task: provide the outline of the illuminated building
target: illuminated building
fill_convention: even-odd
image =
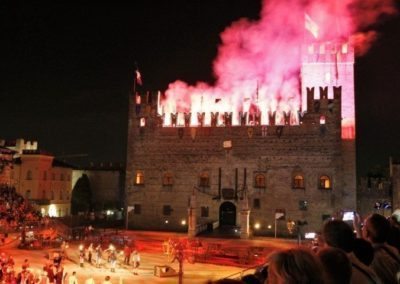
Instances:
[[[161,95],[143,94],[131,99],[128,135],[127,174],[126,179],[127,205],[133,208],[128,217],[130,228],[168,230],[182,230],[181,220],[188,217],[188,227],[195,226],[192,236],[205,228],[204,224],[240,226],[243,237],[248,237],[250,227],[257,226],[259,232],[271,233],[270,227],[278,213],[291,220],[307,221],[306,230],[319,230],[323,221],[342,209],[356,210],[356,189],[354,111],[353,50],[346,42],[324,43],[303,46],[301,73],[301,99],[296,112],[292,109],[288,112],[260,107],[224,109],[214,109],[221,100],[212,98],[207,105],[203,96],[197,101],[192,98],[192,103],[201,103],[201,108],[192,107],[186,112],[181,112],[174,106],[175,111],[167,111],[169,102],[164,102]],[[280,234],[287,234],[286,222],[277,221],[277,229]],[[248,100],[242,100],[243,106]],[[258,96],[258,88],[254,92]]]
[[[72,185],[72,166],[57,160],[54,156],[38,149],[36,141],[32,142],[26,142],[22,139],[18,139],[14,145],[7,144],[7,146],[16,152],[16,157],[14,161],[13,167],[10,173],[11,185],[15,186],[17,192],[27,199],[44,215],[48,215],[52,217],[62,217],[70,214],[70,204]]]
[[[13,156],[15,153],[14,151],[4,147],[0,146],[0,186],[12,186],[11,174],[13,162]]]

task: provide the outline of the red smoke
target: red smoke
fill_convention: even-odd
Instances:
[[[264,0],[263,7],[258,21],[251,21],[245,18],[235,22],[221,33],[222,44],[218,47],[218,54],[213,64],[216,83],[213,87],[205,83],[198,83],[194,86],[189,86],[181,81],[172,82],[165,94],[165,99],[161,102],[162,108],[159,112],[165,114],[165,124],[169,126],[169,120],[170,113],[183,112],[192,112],[191,124],[197,125],[196,112],[206,112],[206,125],[210,120],[207,113],[212,112],[233,112],[233,124],[239,124],[238,113],[241,111],[246,112],[259,110],[262,114],[262,124],[266,124],[268,120],[268,112],[277,112],[277,123],[282,123],[283,112],[291,112],[291,122],[297,123],[297,112],[300,108],[301,103],[299,87],[299,72],[301,65],[301,47],[305,42],[316,41],[344,42],[355,34],[353,42],[356,48],[365,52],[365,48],[376,35],[370,28],[382,15],[390,15],[396,12],[392,0],[284,0]],[[305,15],[307,15],[307,29],[314,28],[313,34],[305,28]],[[183,117],[178,118],[178,125],[183,125]],[[370,29],[367,33],[362,31]]]

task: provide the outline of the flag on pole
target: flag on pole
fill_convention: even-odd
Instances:
[[[142,85],[143,84],[142,79],[141,73],[140,73],[138,68],[136,68],[135,73],[135,78],[136,82],[138,85]]]
[[[314,22],[308,14],[305,14],[305,28],[316,38],[318,38],[319,30],[319,28],[316,22]]]
[[[276,209],[275,212],[275,219],[278,220],[284,220],[285,218],[285,209]]]

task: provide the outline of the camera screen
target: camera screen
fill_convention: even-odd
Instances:
[[[354,212],[345,212],[343,216],[343,221],[349,221],[354,219]]]
[[[314,232],[308,232],[310,233],[305,233],[305,238],[308,239],[314,239],[316,235],[316,233]]]

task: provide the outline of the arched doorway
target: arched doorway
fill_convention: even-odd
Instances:
[[[219,214],[219,218],[220,226],[235,226],[236,224],[236,206],[231,202],[223,202],[220,206]]]

